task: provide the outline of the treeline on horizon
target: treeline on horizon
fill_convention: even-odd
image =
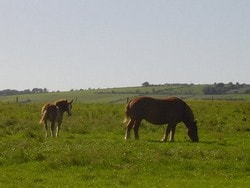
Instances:
[[[235,93],[237,93],[237,89],[240,89],[250,85],[244,84],[246,83],[241,84],[238,82],[235,83],[237,84],[232,84],[234,83],[230,82],[227,84],[220,82],[221,83],[207,84],[200,84],[204,86],[202,90],[202,91],[204,95],[219,94],[224,94],[228,92],[228,91],[235,90]],[[143,88],[144,87],[155,86],[157,86],[149,83],[149,82],[146,82],[142,83]],[[188,86],[189,84],[172,84],[173,85],[177,85]],[[248,90],[246,90],[245,93],[250,93],[250,89]],[[167,85],[172,85],[170,84],[164,84]],[[194,85],[196,84],[191,84],[189,85]]]
[[[32,90],[28,89],[21,91],[20,91],[13,89],[9,89],[1,90],[0,92],[0,96],[7,96],[12,95],[27,94],[34,94],[43,93],[47,93],[49,92],[47,88],[33,88]]]
[[[203,86],[202,89],[202,93],[205,95],[217,95],[229,93],[237,94],[241,88],[246,88],[243,93],[250,94],[250,85],[246,84],[245,83],[241,84],[237,82],[234,85],[231,81],[227,84],[220,82],[221,83],[207,84],[196,84]],[[20,95],[21,94],[34,94],[49,93],[49,90],[46,88],[34,88],[32,89],[28,89],[21,91],[20,91],[13,89],[9,89],[1,90],[0,92],[0,96]],[[182,86],[182,88],[186,86],[186,87],[195,86],[195,84],[180,83],[168,84],[170,83],[157,85],[155,84],[150,84],[149,82],[146,82],[142,83],[141,87],[148,87],[167,86]],[[72,92],[77,90],[70,89],[71,93]],[[153,89],[153,93],[157,93],[158,92]],[[83,89],[78,90],[83,92]],[[107,93],[105,92],[99,92],[102,93]],[[112,93],[117,93],[113,91]],[[61,91],[56,91],[58,92],[60,92]],[[54,92],[56,92],[55,91],[51,91]]]
[[[239,89],[243,88],[247,86],[247,84],[239,84],[238,82],[235,84],[234,84],[231,82],[227,84],[221,83],[215,83],[212,85],[207,85],[203,87],[203,94],[206,95],[216,95],[225,94],[229,92],[232,93],[237,94]],[[250,94],[250,89],[248,89],[243,93]]]

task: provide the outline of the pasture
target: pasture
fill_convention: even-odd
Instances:
[[[0,103],[0,187],[133,187],[249,187],[250,181],[250,101],[221,101],[187,100],[194,113],[198,123],[200,143],[191,143],[186,133],[186,129],[183,124],[179,124],[176,129],[175,142],[171,143],[163,143],[159,142],[165,130],[165,126],[156,126],[143,121],[139,130],[140,140],[135,140],[132,134],[130,140],[124,140],[125,128],[123,123],[125,103],[83,103],[79,101],[73,104],[72,116],[68,117],[65,113],[59,138],[45,138],[45,128],[38,124],[40,117],[40,110],[43,103],[38,102],[25,104],[5,102]]]

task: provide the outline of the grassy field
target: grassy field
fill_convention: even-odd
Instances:
[[[133,187],[249,187],[250,181],[250,103],[246,101],[222,101],[186,100],[191,107],[198,121],[200,143],[191,143],[187,137],[185,127],[181,123],[176,129],[176,141],[172,143],[163,143],[159,142],[163,135],[165,126],[155,126],[144,121],[139,131],[140,140],[136,141],[133,137],[129,140],[124,141],[125,126],[122,122],[124,117],[124,104],[105,102],[107,103],[83,103],[78,100],[73,107],[73,116],[67,117],[65,113],[60,139],[45,138],[44,128],[39,124],[41,103],[37,99],[36,103],[25,104],[5,102],[0,103],[0,187]],[[51,100],[57,97],[55,93]]]

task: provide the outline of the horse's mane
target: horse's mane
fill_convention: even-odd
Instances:
[[[60,99],[56,101],[53,103],[56,105],[67,102],[67,99]]]
[[[68,103],[67,99],[61,99],[59,100],[54,102],[54,106],[55,105],[61,109],[61,110],[66,111],[67,109]]]

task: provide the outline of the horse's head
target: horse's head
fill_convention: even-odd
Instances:
[[[69,102],[65,99],[62,100],[60,100],[56,102],[55,101],[55,105],[59,107],[59,109],[63,112],[67,112],[70,117],[72,114],[71,112],[73,100],[72,100]]]
[[[199,142],[198,133],[198,129],[196,123],[196,121],[194,121],[194,123],[190,126],[189,127],[188,131],[188,135],[193,142]]]
[[[68,116],[71,116],[73,114],[71,112],[73,100],[69,101],[71,102],[67,102],[67,110],[66,110],[68,114]]]

